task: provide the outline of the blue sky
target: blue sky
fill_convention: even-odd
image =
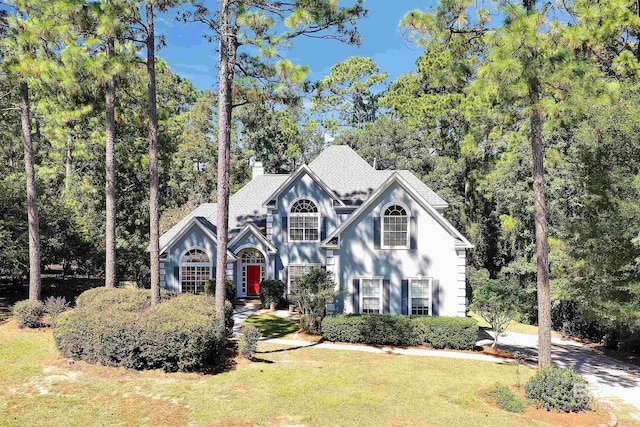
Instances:
[[[415,61],[421,53],[421,49],[414,46],[404,40],[398,29],[398,24],[405,13],[414,9],[428,10],[436,4],[437,0],[365,0],[365,5],[369,10],[368,17],[358,22],[358,28],[364,42],[358,47],[345,45],[333,40],[322,40],[303,38],[296,39],[292,48],[283,54],[296,65],[308,65],[311,69],[310,80],[317,80],[329,73],[332,65],[353,56],[373,57],[380,69],[389,73],[389,81],[394,78],[415,68]],[[200,89],[215,89],[217,82],[216,62],[217,58],[214,48],[203,37],[204,26],[196,24],[186,24],[174,21],[172,13],[157,18],[157,32],[165,36],[167,45],[157,54],[168,62],[173,71],[192,81]]]

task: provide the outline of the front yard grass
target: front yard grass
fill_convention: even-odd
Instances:
[[[255,425],[374,426],[382,425],[445,426],[498,425],[521,426],[548,425],[591,425],[608,421],[604,413],[558,414],[551,419],[544,418],[545,414],[531,409],[521,414],[513,414],[500,409],[482,398],[482,391],[497,382],[512,386],[519,380],[522,384],[533,372],[531,368],[513,365],[474,361],[288,347],[261,342],[255,363],[237,357],[234,368],[216,375],[174,373],[169,375],[160,371],[141,372],[93,365],[60,357],[55,347],[50,329],[18,330],[14,319],[0,326],[0,426],[46,425],[51,426],[86,425],[122,426],[199,425],[224,425],[247,426]]]
[[[243,324],[255,326],[261,333],[264,338],[281,338],[291,334],[295,334],[298,330],[298,325],[286,319],[270,314],[252,314]]]

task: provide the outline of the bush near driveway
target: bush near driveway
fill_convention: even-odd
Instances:
[[[66,356],[109,366],[121,366],[140,370],[161,368],[167,371],[194,371],[214,367],[218,364],[224,351],[222,344],[217,338],[220,328],[230,329],[233,325],[233,318],[222,325],[216,321],[214,300],[208,296],[190,295],[179,295],[153,307],[148,307],[142,291],[149,294],[149,290],[104,288],[99,292],[91,294],[87,297],[79,296],[79,307],[59,315],[54,332],[55,345]],[[229,317],[234,310],[228,302],[224,314]],[[106,300],[114,302],[112,306],[105,305]],[[125,302],[127,292],[131,298],[129,302]]]
[[[426,345],[435,348],[466,349],[473,349],[477,340],[478,330],[478,324],[474,319],[459,317],[413,317],[398,315],[390,315],[368,314],[363,315],[351,314],[324,317],[322,324],[322,334],[325,339],[331,341],[383,345],[407,346]]]
[[[449,317],[442,316],[438,317],[415,317],[411,319],[413,326],[419,337],[419,342],[434,348],[445,348],[463,350],[473,350],[477,342],[479,329],[477,321],[471,318],[463,317]]]
[[[549,410],[553,409],[568,412],[576,412],[590,409],[591,399],[588,392],[587,381],[571,369],[549,367],[540,369],[525,385],[525,392],[528,398],[532,399],[538,404]]]
[[[13,313],[16,318],[17,323],[20,328],[36,328],[41,326],[44,312],[44,307],[43,302],[31,300],[24,300],[16,303],[13,308]]]

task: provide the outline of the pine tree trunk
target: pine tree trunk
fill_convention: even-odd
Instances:
[[[20,84],[21,107],[20,107],[23,138],[26,181],[26,188],[28,208],[29,253],[30,264],[29,289],[29,300],[39,300],[41,296],[41,277],[39,223],[38,215],[36,183],[30,117],[29,90],[28,85],[24,80]]]
[[[225,287],[226,275],[228,234],[229,204],[229,194],[230,190],[229,179],[231,132],[232,89],[235,53],[235,39],[231,33],[230,19],[231,12],[228,0],[220,0],[220,51],[219,74],[218,122],[219,126],[218,137],[218,183],[217,206],[217,246],[215,303],[217,320],[224,324]],[[224,330],[222,330],[220,339],[224,341]]]
[[[537,268],[538,327],[538,364],[540,368],[551,366],[551,315],[550,290],[548,260],[548,241],[547,212],[544,191],[544,147],[542,135],[542,118],[540,102],[540,84],[537,79],[533,79],[528,82],[529,88],[531,138],[533,163],[533,186],[535,206],[535,225]],[[522,0],[527,13],[535,12],[535,0]]]
[[[539,333],[538,342],[538,367],[546,367],[551,365],[551,315],[550,288],[548,262],[548,245],[547,212],[544,191],[544,149],[542,137],[542,130],[540,105],[536,101],[531,110],[531,136],[533,163],[533,185],[535,205],[535,224],[537,267],[538,328]]]
[[[70,190],[71,184],[71,178],[73,165],[73,161],[71,145],[72,145],[73,138],[69,134],[65,158],[65,193],[68,194]]]
[[[115,287],[116,279],[116,202],[116,191],[115,187],[116,183],[115,166],[115,136],[116,132],[115,115],[115,77],[111,76],[107,81],[106,86],[106,160],[106,226],[105,249],[106,253],[105,266],[105,286],[110,287]],[[108,39],[106,45],[106,54],[108,59],[112,59],[114,54],[114,39]]]
[[[158,125],[156,91],[155,48],[154,11],[152,0],[146,0],[147,37],[146,43],[147,53],[147,75],[149,103],[148,107],[149,121],[149,151],[150,163],[149,167],[150,179],[150,203],[149,207],[150,221],[150,273],[151,295],[151,305],[160,304],[160,276],[159,243],[159,214],[158,210],[159,200],[158,191],[159,187],[158,164]]]

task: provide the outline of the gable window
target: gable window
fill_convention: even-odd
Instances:
[[[184,293],[194,293],[196,294],[204,292],[205,283],[211,278],[211,262],[209,256],[201,249],[194,248],[188,251],[182,256],[180,268],[180,279],[181,291]]]
[[[314,202],[308,199],[299,199],[291,207],[289,221],[289,241],[319,241],[320,234],[319,229],[320,218],[317,206]]]
[[[288,276],[288,282],[289,292],[287,293],[293,294],[298,292],[298,282],[301,277],[309,273],[312,268],[322,266],[319,264],[306,264],[302,265],[290,265],[288,268],[289,271]]]
[[[382,290],[383,278],[379,277],[373,278],[360,278],[361,310],[362,313],[382,313]]]
[[[402,205],[394,204],[387,207],[384,212],[382,224],[382,244],[383,248],[409,248],[409,238],[408,215],[406,210]]]
[[[431,297],[432,293],[432,278],[415,278],[409,280],[410,289],[409,294],[410,295],[409,302],[409,314],[417,316],[430,316],[432,313],[431,303],[432,299]]]

